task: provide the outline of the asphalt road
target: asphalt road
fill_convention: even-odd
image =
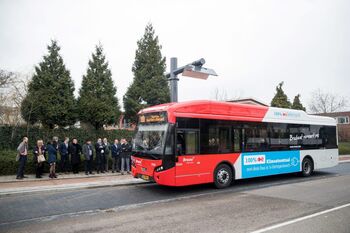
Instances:
[[[130,186],[87,189],[6,196],[0,198],[0,232],[141,232],[250,232],[254,231],[269,232],[350,232],[350,205],[322,214],[322,212],[350,203],[350,163],[342,163],[336,167],[316,172],[312,177],[306,178],[300,177],[294,174],[275,176],[238,181],[228,189],[222,190],[214,189],[211,184],[179,188],[173,188],[149,184]]]

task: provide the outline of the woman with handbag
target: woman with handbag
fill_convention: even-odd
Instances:
[[[43,140],[39,140],[38,139],[37,144],[34,148],[33,152],[34,156],[34,158],[33,156],[36,173],[36,178],[42,178],[43,171],[44,167],[44,163],[46,160],[45,156],[46,154],[46,149],[44,145]]]

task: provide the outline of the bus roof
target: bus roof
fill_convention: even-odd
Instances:
[[[255,105],[224,102],[205,100],[199,100],[195,101],[190,101],[175,103],[169,103],[153,106],[142,110],[138,113],[141,114],[156,112],[167,112],[169,122],[175,123],[176,117],[199,118],[206,119],[229,120],[241,121],[262,122],[288,123],[301,124],[332,125],[336,126],[336,122],[334,118],[321,116],[309,115],[305,111],[289,109],[270,107]]]

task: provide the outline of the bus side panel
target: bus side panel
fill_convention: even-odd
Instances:
[[[239,154],[239,157],[237,159],[234,164],[235,174],[234,179],[242,179],[242,154]]]
[[[301,168],[300,151],[297,150],[293,151],[283,151],[261,152],[248,152],[242,153],[241,157],[242,174],[242,178],[248,178],[281,174],[288,173],[299,172]]]
[[[339,153],[337,148],[335,149],[326,149],[306,150],[301,150],[300,153],[300,158],[301,162],[303,160],[305,156],[310,156],[314,162],[314,170],[319,169],[331,167],[338,165]]]
[[[174,186],[176,186],[175,179],[175,167],[159,172],[154,172],[154,176],[153,177],[155,181],[156,182],[161,185]]]
[[[215,154],[197,155],[193,155],[179,156],[176,165],[176,185],[179,186],[213,182],[213,174],[216,167],[221,162],[225,161],[233,165],[239,156],[239,153],[235,153],[231,154]]]

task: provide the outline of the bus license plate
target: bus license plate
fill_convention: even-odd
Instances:
[[[141,175],[141,178],[144,180],[149,181],[150,177],[147,175]]]

